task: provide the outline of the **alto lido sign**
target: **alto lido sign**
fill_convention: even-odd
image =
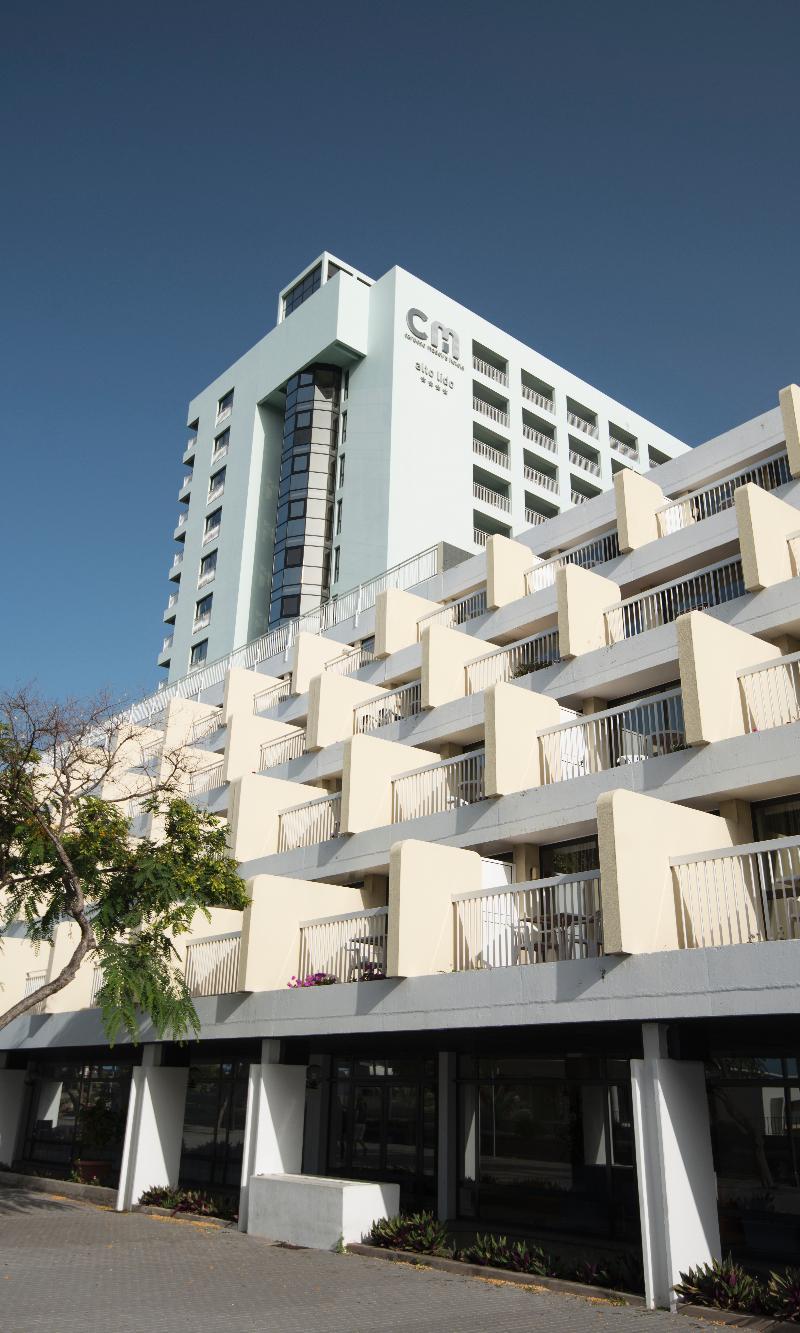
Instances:
[[[418,308],[410,308],[406,315],[406,339],[448,365],[463,372],[464,366],[460,359],[460,340],[455,330],[445,326],[439,321],[430,321],[426,313]],[[423,383],[446,396],[454,386],[454,381],[445,370],[435,370],[418,360],[415,367]]]

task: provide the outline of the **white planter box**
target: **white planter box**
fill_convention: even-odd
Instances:
[[[248,1232],[274,1240],[324,1250],[333,1250],[342,1239],[344,1243],[359,1242],[375,1220],[399,1213],[399,1185],[374,1183],[301,1175],[252,1175],[249,1187]]]

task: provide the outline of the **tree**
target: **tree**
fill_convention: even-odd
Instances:
[[[59,922],[70,918],[78,928],[77,945],[59,974],[0,1015],[0,1029],[66,986],[88,957],[103,971],[98,1000],[110,1042],[123,1030],[135,1041],[143,1013],[159,1033],[179,1038],[199,1029],[196,1012],[179,965],[174,938],[187,931],[198,909],[208,918],[212,907],[243,909],[247,901],[245,887],[229,854],[223,822],[180,796],[196,764],[185,745],[159,749],[155,773],[143,747],[142,732],[101,698],[88,703],[45,701],[28,688],[0,696],[0,932],[21,919],[31,940],[51,945]],[[151,813],[158,835],[131,837],[130,802]]]

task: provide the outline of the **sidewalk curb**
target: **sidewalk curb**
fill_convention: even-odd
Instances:
[[[112,1206],[116,1204],[118,1191],[113,1188],[92,1185],[59,1179],[25,1175],[21,1173],[2,1171],[0,1175],[0,1188],[21,1188],[37,1192],[60,1195],[64,1197]]]

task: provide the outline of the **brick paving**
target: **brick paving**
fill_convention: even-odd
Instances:
[[[4,1187],[0,1189],[0,1330],[5,1333],[302,1333],[311,1329],[329,1333],[444,1333],[626,1333],[710,1333],[710,1323],[552,1293],[542,1293],[360,1257],[281,1248],[231,1229],[140,1214],[119,1214],[87,1204]]]

